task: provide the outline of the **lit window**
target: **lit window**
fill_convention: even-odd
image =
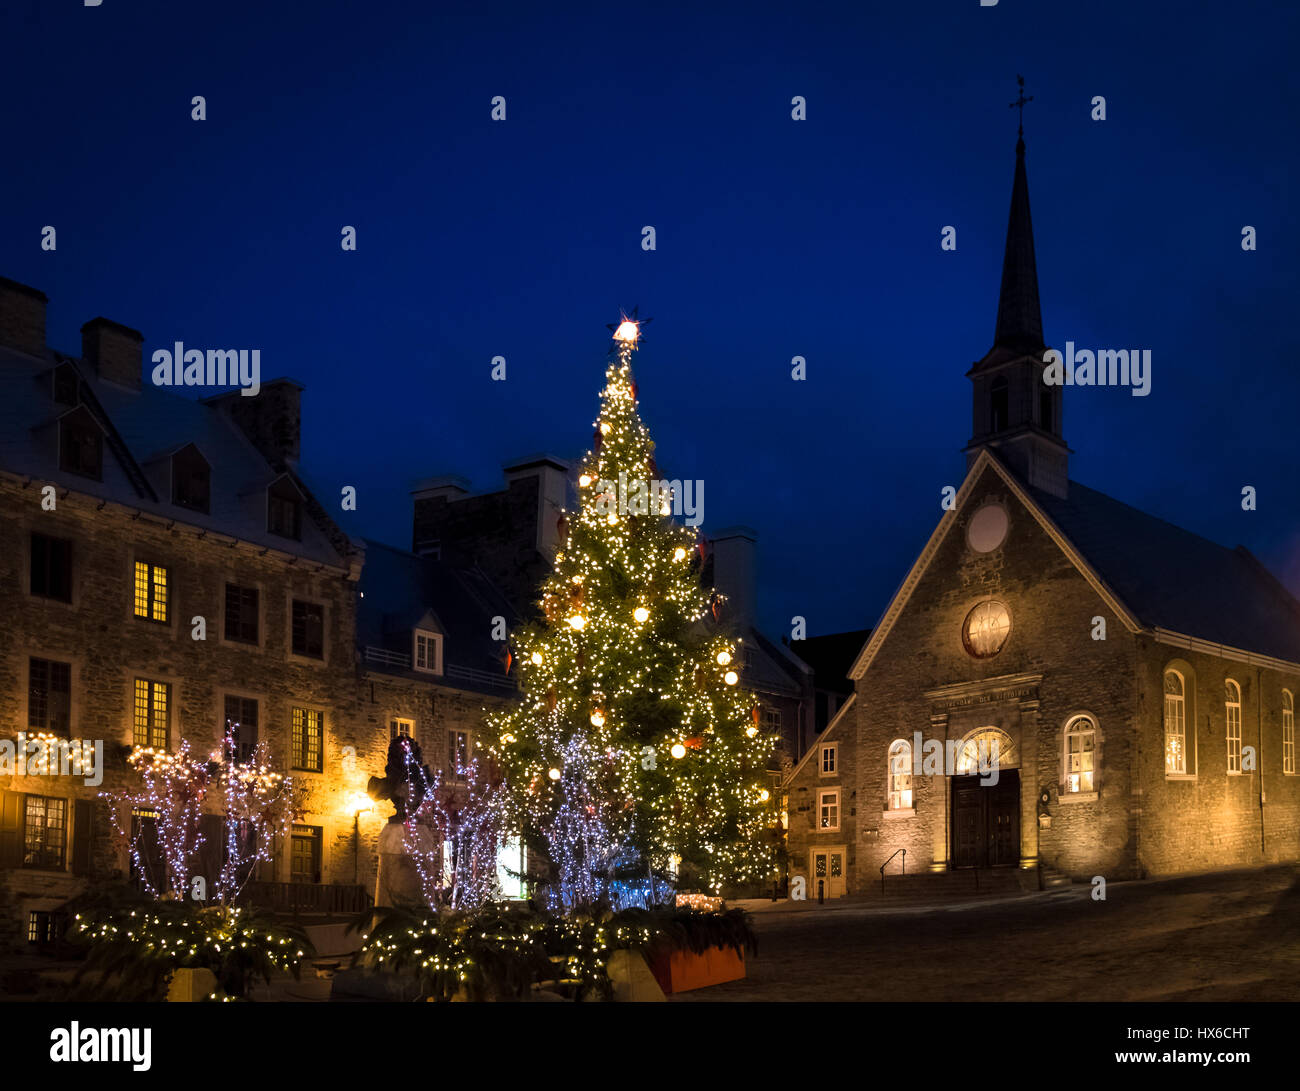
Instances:
[[[292,713],[292,765],[294,769],[316,772],[323,772],[323,712],[302,708],[293,708]]]
[[[1186,708],[1185,685],[1183,677],[1177,670],[1167,670],[1164,676],[1164,719],[1166,775],[1187,775],[1186,737]]]
[[[963,628],[963,643],[968,653],[977,658],[987,658],[996,655],[1002,648],[1010,631],[1011,623],[1008,609],[1004,604],[995,600],[989,600],[974,607],[967,616]]]
[[[967,738],[957,757],[956,770],[957,775],[986,775],[998,768],[1014,766],[1016,762],[1011,738],[1002,730],[990,727],[977,731]]]
[[[1284,774],[1296,774],[1294,699],[1292,692],[1284,689],[1282,693],[1282,742],[1283,770]]]
[[[64,868],[66,833],[66,800],[27,794],[25,798],[23,866],[42,869],[60,869]]]
[[[1226,679],[1225,684],[1225,705],[1227,756],[1227,771],[1231,774],[1238,774],[1242,772],[1242,718],[1240,686],[1233,679]]]
[[[819,796],[819,829],[827,831],[834,831],[839,829],[840,818],[839,793],[838,789],[820,791]]]
[[[416,671],[439,674],[443,673],[442,654],[442,636],[425,630],[416,630],[414,634],[414,653],[413,660]]]
[[[913,763],[911,743],[905,740],[896,740],[890,747],[888,754],[888,793],[887,806],[889,810],[905,810],[912,808],[912,767]]]
[[[837,770],[837,744],[831,744],[821,747],[821,766],[820,771],[822,775],[828,776],[836,774]]]
[[[1068,793],[1089,792],[1094,790],[1096,731],[1095,723],[1089,717],[1077,717],[1067,724],[1064,737],[1065,788]]]
[[[395,718],[390,721],[390,740],[400,737],[414,739],[415,731],[415,725],[413,720],[404,718]]]
[[[136,617],[157,622],[168,622],[168,568],[140,561],[136,561],[134,567],[134,612]]]
[[[136,677],[134,703],[135,707],[133,740],[136,747],[151,747],[158,750],[167,750],[169,742],[170,683]]]

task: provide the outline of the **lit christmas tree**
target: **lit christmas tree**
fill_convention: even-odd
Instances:
[[[673,521],[674,491],[659,488],[653,443],[638,413],[631,361],[640,334],[637,322],[625,319],[616,330],[591,451],[580,466],[578,511],[561,516],[561,541],[553,571],[540,587],[544,620],[513,634],[525,692],[521,703],[494,717],[494,755],[513,790],[517,820],[531,842],[548,842],[557,880],[579,890],[565,846],[572,834],[574,775],[565,762],[580,751],[589,813],[602,822],[610,844],[630,847],[660,874],[679,866],[682,885],[720,889],[724,884],[767,880],[773,872],[764,779],[773,740],[758,729],[757,704],[738,684],[738,641],[715,627],[717,597],[700,583],[696,532]]]

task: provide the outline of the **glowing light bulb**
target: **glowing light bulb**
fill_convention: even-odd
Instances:
[[[618,522],[616,513],[611,512],[607,517],[607,523],[610,525],[614,525]]]
[[[735,685],[738,680],[738,674],[734,671],[727,671],[724,676],[724,680],[727,685]]]
[[[607,422],[602,422],[600,425],[600,431],[602,435],[608,435],[611,430],[611,425]]]
[[[571,582],[576,585],[581,585],[584,581],[585,577],[581,574],[575,574],[572,578]]]
[[[639,623],[643,623],[647,621],[650,615],[649,610],[643,606],[639,606],[634,611],[634,618]]]
[[[770,798],[770,792],[766,789],[762,789],[759,794],[760,801],[767,802]]]
[[[671,756],[675,759],[680,759],[684,757],[686,753],[686,748],[680,743],[676,743],[671,747],[670,752]]]
[[[553,767],[549,770],[548,775],[551,780],[556,781],[560,779],[561,773],[559,769]]]
[[[639,334],[639,327],[637,322],[625,319],[619,325],[614,334],[615,340],[633,343],[637,341]]]
[[[746,733],[748,737],[752,738],[758,733],[758,729],[752,725],[747,728]]]
[[[593,480],[591,476],[584,473],[579,478],[579,483],[581,487],[586,487],[590,485]]]
[[[533,665],[539,666],[543,663],[543,658],[540,652],[534,651],[530,658]]]
[[[568,624],[574,629],[580,631],[583,629],[586,623],[586,619],[583,615],[575,614],[568,618]]]
[[[673,559],[678,562],[684,560],[686,556],[686,550],[681,547],[677,547],[674,552]]]
[[[605,718],[600,709],[595,709],[590,716],[590,721],[593,726],[598,728],[603,726],[605,722]]]
[[[716,660],[719,665],[726,666],[731,662],[731,654],[724,650],[717,654]]]

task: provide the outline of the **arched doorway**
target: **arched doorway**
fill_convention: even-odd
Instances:
[[[962,741],[951,780],[952,804],[951,812],[952,868],[1012,866],[1018,865],[1020,850],[1020,804],[1019,755],[1011,737],[999,728],[985,727],[973,731]]]

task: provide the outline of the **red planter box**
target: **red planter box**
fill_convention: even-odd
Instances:
[[[655,958],[650,964],[650,968],[665,995],[706,987],[744,978],[746,974],[743,954],[731,948],[711,947],[700,955],[688,950],[678,950]]]

